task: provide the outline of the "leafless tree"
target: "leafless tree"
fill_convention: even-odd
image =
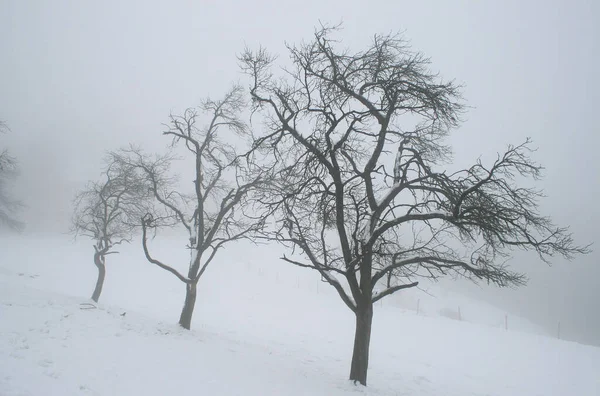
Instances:
[[[170,157],[151,157],[138,150],[126,150],[117,154],[122,162],[135,166],[142,171],[149,189],[162,210],[160,215],[149,213],[142,218],[142,242],[145,255],[148,261],[170,272],[186,284],[186,296],[179,323],[183,328],[190,329],[196,298],[197,284],[207,268],[213,261],[218,251],[228,243],[243,239],[262,227],[262,220],[250,221],[242,215],[241,207],[250,191],[263,183],[262,172],[253,172],[245,156],[237,156],[233,139],[240,140],[249,133],[247,125],[239,119],[244,108],[243,91],[240,87],[234,87],[220,100],[205,100],[198,109],[188,109],[181,115],[171,115],[164,135],[171,137],[173,146],[180,146],[193,158],[194,168],[193,192],[187,195],[182,192],[186,187],[177,184],[169,169]],[[191,252],[187,274],[180,273],[175,266],[158,259],[150,250],[148,242],[148,233],[164,225],[171,225],[175,223],[182,226],[188,233],[188,248]],[[208,124],[201,127],[202,114],[207,114]]]
[[[0,227],[4,227],[12,230],[19,231],[23,229],[25,225],[14,216],[22,207],[22,203],[19,201],[14,199],[8,191],[9,183],[18,175],[18,165],[15,157],[11,156],[7,149],[5,149],[0,152]],[[5,122],[0,121],[0,134],[10,130]]]
[[[288,46],[291,64],[280,73],[272,67],[275,58],[263,49],[254,52],[247,50],[240,56],[241,67],[251,78],[251,96],[256,110],[264,116],[267,132],[256,138],[255,145],[263,150],[266,160],[279,164],[279,176],[257,200],[265,210],[260,216],[271,216],[276,227],[261,237],[290,246],[292,253],[282,258],[289,263],[318,271],[323,279],[333,286],[345,304],[357,316],[350,379],[366,385],[373,306],[375,302],[398,291],[416,286],[420,277],[436,278],[450,274],[490,282],[499,286],[522,285],[527,279],[505,266],[508,255],[514,248],[534,250],[544,262],[556,254],[569,258],[588,250],[575,245],[567,229],[554,226],[550,219],[537,213],[539,190],[517,186],[516,178],[540,176],[541,167],[530,159],[530,142],[510,147],[489,166],[479,162],[467,169],[449,174],[443,167],[449,163],[450,149],[443,140],[453,128],[458,126],[463,108],[460,89],[454,82],[445,82],[429,70],[429,59],[411,50],[407,42],[397,35],[376,35],[365,51],[340,50],[331,35],[336,29],[322,28],[316,31],[312,41],[298,46]]]
[[[93,301],[98,302],[104,283],[106,271],[106,255],[117,253],[114,248],[124,242],[129,242],[141,225],[139,219],[149,211],[149,200],[150,196],[143,181],[137,177],[136,169],[116,161],[110,155],[107,159],[106,169],[102,172],[102,180],[89,182],[86,187],[77,194],[74,200],[74,213],[72,219],[71,231],[76,236],[85,236],[91,238],[94,242],[94,263],[98,270],[98,277],[92,296]]]

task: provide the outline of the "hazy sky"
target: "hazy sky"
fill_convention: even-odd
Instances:
[[[158,151],[166,142],[160,133],[169,113],[196,105],[206,96],[218,97],[235,81],[245,81],[237,66],[236,55],[245,47],[262,45],[284,56],[284,43],[309,39],[317,23],[345,23],[340,37],[349,48],[361,48],[373,34],[403,31],[414,47],[432,58],[434,70],[465,85],[464,94],[471,108],[464,124],[451,137],[457,165],[469,165],[481,155],[487,159],[510,143],[520,143],[529,135],[539,149],[534,157],[546,167],[546,178],[538,184],[548,195],[541,209],[560,224],[571,225],[577,241],[584,244],[597,241],[600,212],[597,203],[600,190],[599,128],[595,118],[600,100],[599,56],[600,8],[597,1],[399,1],[238,1],[16,1],[0,0],[0,118],[8,123],[12,133],[1,137],[21,163],[22,172],[17,190],[29,207],[24,216],[30,231],[62,232],[67,229],[72,195],[86,180],[98,177],[103,152],[133,142]],[[512,264],[530,274],[530,286],[516,291],[500,291],[486,288],[475,292],[550,327],[560,320],[565,333],[582,340],[600,344],[600,251],[569,263],[559,261],[550,269],[531,256],[517,257]]]

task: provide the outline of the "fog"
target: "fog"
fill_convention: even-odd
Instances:
[[[135,142],[151,151],[162,150],[167,143],[161,132],[169,114],[198,104],[205,96],[218,97],[234,82],[246,83],[238,68],[236,56],[246,46],[255,48],[262,45],[285,58],[284,44],[308,40],[317,24],[344,22],[340,37],[346,46],[359,49],[376,33],[403,31],[414,47],[431,57],[433,69],[465,86],[464,95],[470,107],[462,126],[449,138],[454,150],[454,166],[465,166],[480,157],[490,158],[511,143],[520,143],[530,136],[538,150],[533,157],[545,166],[545,178],[535,184],[547,193],[541,210],[561,225],[570,225],[577,242],[583,245],[597,241],[599,178],[597,107],[600,102],[598,3],[593,1],[414,2],[394,1],[367,2],[343,1],[266,2],[192,1],[87,2],[57,1],[5,1],[0,3],[0,117],[12,130],[1,141],[20,162],[21,173],[14,192],[28,206],[21,216],[28,226],[25,235],[63,233],[68,231],[72,196],[88,180],[98,178],[104,152]],[[533,255],[517,255],[510,263],[530,276],[529,286],[516,290],[444,282],[551,329],[560,321],[565,338],[600,345],[600,255],[597,251],[568,263],[558,258],[549,268]]]

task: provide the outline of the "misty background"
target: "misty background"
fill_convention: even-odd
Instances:
[[[490,159],[510,143],[518,144],[530,136],[538,150],[532,157],[545,166],[545,178],[535,186],[543,188],[548,197],[541,202],[541,212],[552,217],[558,225],[570,225],[577,243],[584,245],[598,240],[600,173],[598,125],[596,114],[600,96],[599,28],[600,6],[596,1],[409,2],[403,1],[278,2],[190,1],[157,2],[14,1],[0,0],[0,117],[12,130],[0,138],[19,162],[21,171],[13,193],[28,206],[20,217],[28,224],[24,235],[52,235],[68,232],[72,197],[88,180],[99,178],[104,152],[135,142],[149,151],[162,151],[169,141],[160,134],[169,115],[199,104],[202,97],[219,97],[235,82],[248,83],[239,71],[236,57],[245,47],[256,48],[260,45],[285,58],[285,44],[308,40],[319,22],[334,24],[344,22],[340,38],[345,46],[354,49],[363,47],[375,33],[403,32],[414,48],[432,58],[432,69],[464,85],[464,96],[470,108],[461,127],[448,139],[454,150],[454,167],[471,165],[477,158]],[[600,346],[600,254],[596,245],[591,247],[597,251],[569,262],[556,258],[551,268],[529,253],[515,256],[510,264],[530,277],[529,286],[514,290],[445,281],[443,285],[491,302],[553,331],[560,320],[563,337]]]

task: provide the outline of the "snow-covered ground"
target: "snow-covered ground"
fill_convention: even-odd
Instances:
[[[314,395],[600,395],[600,348],[553,339],[525,320],[509,316],[509,331],[505,331],[505,313],[491,306],[432,287],[427,294],[414,288],[377,304],[374,321],[368,388],[354,385],[347,381],[354,325],[352,315],[329,287],[310,271],[298,269],[277,261],[278,248],[237,246],[223,254],[201,281],[192,331],[184,331],[176,325],[184,294],[184,286],[173,276],[145,262],[137,243],[123,247],[121,254],[108,257],[105,288],[98,308],[87,309],[95,278],[91,244],[86,241],[71,242],[68,237],[0,237],[0,395]],[[157,257],[185,266],[187,253],[176,240],[154,246]]]

